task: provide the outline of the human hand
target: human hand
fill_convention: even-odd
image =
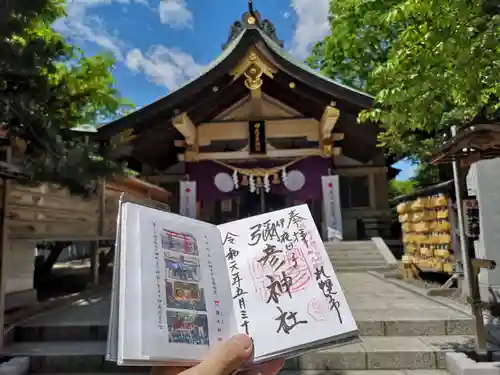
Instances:
[[[151,375],[229,375],[241,369],[250,358],[253,351],[253,343],[249,336],[243,334],[239,334],[231,338],[217,347],[209,355],[203,362],[191,368],[181,367],[153,367]],[[276,360],[257,365],[244,372],[249,375],[274,375],[281,370],[284,364],[285,360]]]

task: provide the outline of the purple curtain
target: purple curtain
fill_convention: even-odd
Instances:
[[[287,168],[288,173],[294,170],[299,170],[305,175],[305,185],[299,190],[293,192],[289,190],[281,183],[276,185],[271,183],[271,191],[276,194],[286,195],[292,199],[305,201],[315,199],[321,199],[321,176],[328,174],[328,169],[332,166],[331,159],[314,156],[302,160]],[[233,171],[212,161],[201,161],[201,162],[189,164],[189,174],[191,179],[197,181],[197,199],[203,201],[229,199],[238,195],[248,192],[248,186],[240,186],[238,189],[228,193],[222,192],[217,188],[214,182],[214,178],[218,173],[223,172],[232,175]],[[261,160],[263,161],[247,163],[229,164],[243,168],[269,168],[285,164],[284,161]]]

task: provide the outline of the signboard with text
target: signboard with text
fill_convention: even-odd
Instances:
[[[265,121],[249,121],[249,150],[250,154],[266,154],[266,142],[265,125]]]

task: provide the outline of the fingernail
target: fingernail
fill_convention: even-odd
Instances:
[[[239,334],[233,337],[233,342],[239,346],[240,346],[245,350],[247,350],[251,348],[252,346],[252,339],[247,335],[243,334]]]

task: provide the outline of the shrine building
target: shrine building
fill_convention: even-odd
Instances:
[[[173,211],[179,211],[174,202],[179,200],[179,181],[196,181],[196,217],[216,224],[301,203],[308,203],[319,228],[324,226],[322,176],[338,175],[343,233],[344,240],[353,240],[382,235],[390,220],[388,197],[388,182],[395,172],[377,144],[378,126],[371,124],[358,124],[357,119],[359,112],[372,106],[373,98],[369,95],[325,77],[288,54],[278,37],[272,23],[249,6],[249,11],[231,26],[229,38],[222,46],[222,53],[198,76],[161,99],[126,116],[99,128],[98,136],[103,140],[126,130],[132,134],[127,158],[128,167],[139,172],[141,178],[163,186],[176,195],[172,200]]]

